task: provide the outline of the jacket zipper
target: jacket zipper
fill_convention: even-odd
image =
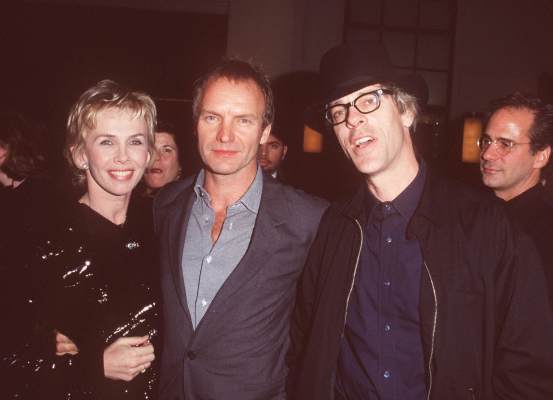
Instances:
[[[436,331],[437,324],[438,310],[438,300],[435,285],[426,262],[424,261],[425,268],[430,280],[432,288],[435,306],[434,309],[434,313],[432,333],[431,346],[430,354],[428,363],[429,379],[429,385],[427,397],[427,400],[430,400],[431,393],[433,381],[432,370],[432,361],[434,354],[435,335]]]
[[[349,304],[350,299],[354,286],[357,271],[361,253],[363,240],[364,240],[362,227],[357,219],[353,219],[357,225],[359,229],[360,235],[360,240],[359,247],[356,260],[353,276],[348,294],[346,301],[345,308],[343,324],[341,336],[343,337],[346,323]]]

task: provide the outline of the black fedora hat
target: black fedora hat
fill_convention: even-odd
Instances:
[[[406,75],[397,73],[391,62],[385,47],[382,43],[374,41],[352,41],[332,48],[323,55],[320,65],[320,76],[323,95],[321,103],[325,104],[367,86],[378,83],[395,85],[417,98],[421,106],[425,105],[428,100],[428,88],[423,78],[415,74]]]

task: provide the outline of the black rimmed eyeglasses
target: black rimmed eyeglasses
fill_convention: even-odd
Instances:
[[[500,138],[492,139],[489,135],[483,134],[485,135],[480,136],[477,142],[478,147],[483,154],[493,143],[498,154],[502,157],[510,153],[514,147],[518,145],[531,144],[531,142],[516,142],[512,140],[505,138]]]
[[[347,120],[350,107],[354,106],[356,110],[363,114],[367,114],[375,111],[380,107],[381,101],[381,97],[385,94],[389,95],[393,93],[393,90],[380,88],[369,92],[360,94],[359,96],[349,103],[341,103],[328,106],[325,111],[325,119],[333,126],[340,124]]]

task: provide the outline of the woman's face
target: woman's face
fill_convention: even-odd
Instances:
[[[178,149],[174,139],[173,135],[165,132],[156,132],[155,137],[155,148],[154,161],[150,168],[148,168],[144,177],[147,187],[151,190],[156,190],[177,179],[181,170],[178,157]]]
[[[101,198],[113,196],[129,196],[142,177],[149,159],[148,148],[148,126],[144,118],[135,118],[130,111],[114,108],[109,108],[98,113],[96,117],[96,128],[85,132],[84,138],[84,147],[81,153],[73,155],[78,166],[86,164],[87,187],[89,195],[96,195]]]

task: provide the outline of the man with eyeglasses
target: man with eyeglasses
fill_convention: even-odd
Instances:
[[[549,178],[551,174],[551,148],[553,144],[553,105],[544,104],[540,98],[530,95],[517,92],[496,100],[492,104],[486,129],[478,143],[481,151],[480,162],[483,183],[494,191],[495,195],[505,201],[509,213],[529,236],[533,239],[542,259],[548,284],[550,297],[553,296],[553,207],[550,192],[546,193],[546,185],[550,185]]]
[[[323,56],[320,69],[323,88],[325,116],[344,152],[364,178],[364,183],[352,198],[333,204],[324,215],[299,283],[296,305],[292,319],[288,390],[290,399],[344,400],[373,399],[421,400],[490,399],[553,399],[553,316],[548,302],[541,265],[529,238],[515,230],[497,200],[433,174],[416,154],[412,140],[419,109],[427,97],[425,86],[414,76],[396,74],[383,45],[369,42],[351,42],[331,49]]]

